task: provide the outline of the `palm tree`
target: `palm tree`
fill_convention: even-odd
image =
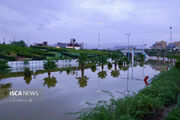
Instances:
[[[47,60],[47,62],[44,62],[44,69],[48,71],[48,75],[49,77],[51,73],[49,72],[53,70],[57,67],[57,66],[55,62],[52,60]]]
[[[81,52],[78,60],[79,64],[81,67],[82,68],[84,69],[86,61],[88,60],[87,55],[87,53],[83,52],[82,53]]]
[[[86,80],[90,79],[88,77],[84,75],[84,69],[82,67],[81,72],[81,77],[77,77],[75,78],[79,80],[78,81],[79,87],[85,88],[83,87],[87,86],[87,82],[89,82]]]
[[[44,87],[46,84],[48,88],[53,87],[55,87],[57,82],[56,78],[53,76],[54,77],[47,76],[49,77],[44,78]]]
[[[111,59],[114,60],[115,66],[116,66],[118,61],[120,58],[120,54],[115,53],[111,55]]]

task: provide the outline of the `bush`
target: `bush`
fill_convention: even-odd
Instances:
[[[175,67],[179,69],[180,69],[180,61],[178,61],[175,63]]]
[[[169,113],[168,114],[167,118],[165,119],[168,120],[179,120],[180,116],[179,112],[180,114],[180,94],[178,97],[178,103],[173,110]]]
[[[179,78],[180,78],[179,70],[173,69],[173,70],[160,73],[159,75],[154,78],[153,78],[150,88],[149,86],[139,91],[139,93],[129,97],[130,96],[123,98],[115,99],[113,98],[108,101],[100,101],[95,105],[97,106],[91,106],[77,113],[78,115],[79,113],[79,119],[84,120],[153,120],[160,116],[162,111],[164,107],[171,105],[176,102],[177,97],[180,92],[178,86],[179,84],[180,86],[180,82]],[[180,115],[176,115],[180,112],[177,108],[175,111],[174,109],[174,115],[178,120],[179,116]],[[173,120],[173,118],[172,117],[167,120]]]

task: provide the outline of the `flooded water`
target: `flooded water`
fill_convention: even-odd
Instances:
[[[161,69],[157,69],[153,68],[157,65],[153,65],[149,63],[141,67],[138,65],[134,67],[124,68],[120,69],[113,66],[112,70],[105,66],[103,72],[101,67],[97,67],[97,70],[93,73],[91,69],[77,70],[73,70],[69,72],[67,71],[63,71],[51,72],[51,76],[48,76],[48,73],[41,73],[34,76],[33,74],[32,79],[27,79],[22,76],[1,79],[0,84],[6,86],[6,89],[13,90],[38,90],[40,95],[36,98],[35,98],[30,102],[23,102],[17,101],[13,102],[14,97],[7,96],[3,98],[0,98],[0,120],[74,120],[76,116],[64,114],[67,112],[76,112],[81,109],[87,107],[86,102],[95,103],[100,100],[109,100],[110,96],[106,91],[111,92],[116,97],[124,97],[124,95],[131,94],[145,87],[145,84],[143,80],[145,76],[150,76],[150,78],[159,73]]]

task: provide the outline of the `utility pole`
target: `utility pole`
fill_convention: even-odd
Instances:
[[[101,22],[98,22],[98,36],[99,48],[100,51],[100,45],[101,33],[101,29],[100,28]]]
[[[169,27],[170,31],[170,43],[172,43],[172,27],[173,26]]]
[[[126,33],[128,41],[128,62],[130,60],[129,51],[129,40],[131,33]]]

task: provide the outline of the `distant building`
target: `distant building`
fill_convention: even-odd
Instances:
[[[47,47],[48,46],[48,42],[46,41],[42,43],[35,43],[35,46],[42,47]]]
[[[176,42],[174,42],[175,46],[175,49],[180,49],[180,41]]]
[[[114,50],[128,50],[128,46],[116,46],[115,45]],[[133,46],[129,46],[129,49],[133,49],[131,48],[135,49],[137,49]]]
[[[77,50],[82,49],[83,49],[83,44],[82,43],[78,43],[77,44],[76,39],[73,38],[69,41],[71,42],[67,44],[66,47],[67,48],[73,48]]]
[[[166,49],[167,47],[167,42],[163,41],[159,41],[161,42],[157,42],[154,44],[153,45],[151,48],[152,49]]]
[[[62,43],[58,42],[55,46],[57,47],[55,48],[66,48],[67,43],[66,45],[66,43]]]
[[[167,47],[167,49],[175,49],[176,45],[173,43],[169,43]]]
[[[144,49],[145,49],[145,46],[143,45],[133,45],[129,46],[129,48],[130,50],[135,49],[133,50],[139,49],[137,50]],[[128,46],[116,46],[115,45],[114,50],[128,50]]]

